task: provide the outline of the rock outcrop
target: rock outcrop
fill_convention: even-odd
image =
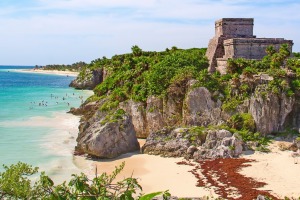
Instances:
[[[146,112],[147,128],[148,132],[147,133],[147,137],[149,134],[149,132],[155,132],[161,129],[165,126],[165,123],[163,113],[163,102],[162,98],[157,97],[153,96],[151,96],[147,98],[146,107]]]
[[[125,111],[126,113],[130,113],[131,119],[132,117],[132,122],[134,125],[134,127],[137,137],[142,138],[146,138],[147,136],[148,131],[147,130],[147,125],[146,121],[145,116],[144,104],[140,102],[137,102],[130,100],[125,102],[120,103],[119,107]]]
[[[117,111],[111,116],[109,116],[102,112],[99,111],[87,122],[81,125],[81,131],[77,139],[78,144],[75,150],[79,154],[83,154],[83,153],[100,158],[113,158],[118,156],[122,154],[134,151],[139,150],[139,144],[137,140],[136,135],[132,121],[131,117],[125,113],[118,114]]]
[[[78,75],[76,79],[71,82],[69,86],[74,88],[77,89],[94,89],[96,85],[100,84],[103,80],[103,69],[97,69],[93,70],[87,69],[86,70],[81,72],[82,74],[84,71],[84,75],[80,74]]]
[[[159,155],[167,157],[184,157],[189,159],[193,158],[196,160],[211,158],[217,158],[238,157],[242,153],[243,147],[242,148],[243,143],[240,138],[225,130],[197,130],[194,128],[186,128],[166,129],[166,128],[156,132],[152,132],[147,138],[146,142],[142,148],[142,152],[145,153],[155,155]]]
[[[264,88],[264,84],[257,87],[255,92],[250,99],[249,107],[249,111],[251,114],[256,124],[256,128],[258,132],[260,132],[264,134],[268,134],[274,132],[281,131],[284,129],[284,125],[286,121],[287,116],[290,114],[294,107],[295,97],[293,96],[289,97],[284,93],[278,94],[268,91]]]
[[[222,158],[237,157],[242,154],[243,148],[243,143],[239,136],[235,135],[228,131],[224,130],[209,130],[207,133],[206,140],[204,144],[195,152],[193,156],[195,160],[218,158]]]
[[[212,98],[212,96],[210,92],[204,87],[196,87],[187,92],[184,104],[185,109],[183,111],[183,123],[187,125],[196,125],[200,126],[215,125],[222,123],[221,114],[221,107],[222,103],[219,99],[216,103]]]
[[[161,130],[156,132],[152,132],[148,137],[145,144],[143,145],[142,150],[143,153],[154,155],[159,155],[167,157],[182,157],[191,158],[193,154],[192,149],[196,150],[195,147],[201,145],[201,140],[196,140],[199,138],[195,138],[192,140],[193,133],[192,135],[191,133],[191,129],[187,128],[179,128],[175,129],[173,128],[167,129],[169,128],[164,128]],[[195,141],[195,144],[193,144],[193,141]],[[201,136],[204,138],[206,137]]]

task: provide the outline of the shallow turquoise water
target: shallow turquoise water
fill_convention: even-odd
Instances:
[[[4,164],[9,165],[21,161],[37,166],[44,166],[43,169],[47,170],[55,162],[60,160],[60,163],[72,163],[71,149],[73,148],[75,136],[68,136],[71,124],[74,123],[74,117],[69,114],[64,114],[72,107],[77,107],[91,94],[85,91],[77,90],[67,87],[74,77],[25,73],[16,72],[12,69],[33,68],[30,67],[0,66],[0,165]],[[75,132],[78,127],[72,127]],[[60,168],[64,167],[61,164]]]

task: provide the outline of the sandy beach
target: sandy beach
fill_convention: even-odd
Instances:
[[[115,166],[119,166],[125,160],[125,165],[124,169],[118,177],[116,181],[119,181],[132,175],[134,178],[138,178],[138,180],[143,189],[143,193],[148,193],[169,190],[172,195],[180,197],[199,197],[206,196],[217,197],[217,196],[212,189],[196,187],[196,179],[193,174],[189,172],[193,167],[185,165],[179,165],[175,163],[182,161],[182,158],[165,158],[158,156],[144,154],[140,154],[139,152],[127,153],[115,159],[107,159],[96,161],[89,160],[83,157],[76,156],[74,160],[75,165],[83,169],[87,166],[89,166],[89,173],[90,177],[94,177],[96,165],[98,173],[99,174],[106,172],[110,174],[115,168]]]
[[[99,174],[106,172],[111,173],[115,167],[125,161],[125,168],[119,176],[117,180],[122,180],[123,178],[132,176],[138,179],[143,188],[143,193],[149,193],[159,191],[169,190],[172,195],[180,197],[200,197],[207,196],[216,198],[218,196],[212,187],[196,187],[197,181],[195,177],[190,171],[196,167],[185,165],[178,165],[177,162],[183,161],[183,158],[165,158],[158,156],[139,154],[139,152],[124,154],[116,159],[90,160],[79,156],[75,156],[74,161],[75,165],[82,169],[88,170],[90,177],[94,177],[96,165]],[[279,198],[290,197],[298,198],[300,195],[300,183],[298,175],[300,171],[300,158],[297,165],[294,163],[294,159],[291,155],[291,151],[281,151],[278,146],[280,142],[275,141],[270,146],[271,152],[269,153],[254,152],[254,153],[245,152],[242,158],[250,159],[255,161],[248,163],[250,166],[244,167],[238,172],[242,175],[253,178],[254,180],[266,183],[267,185],[259,189],[270,192],[270,193]],[[144,141],[140,139],[141,145]]]
[[[291,156],[292,151],[287,150],[282,152],[279,148],[279,144],[285,144],[287,147],[290,143],[288,142],[278,141],[274,141],[269,148],[271,151],[270,153],[266,153],[256,152],[252,154],[242,156],[245,158],[257,160],[250,163],[251,166],[243,168],[240,173],[248,177],[251,177],[259,181],[265,182],[267,185],[260,189],[265,190],[269,190],[271,193],[280,198],[289,197],[300,198],[300,183],[299,179],[300,167],[300,158],[298,158],[298,163],[295,163],[296,159]]]
[[[51,74],[65,76],[74,76],[74,77],[78,76],[79,72],[67,71],[51,70],[34,69],[22,69],[18,70],[14,70],[15,72],[30,73],[47,74]]]

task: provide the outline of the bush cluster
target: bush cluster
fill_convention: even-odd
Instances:
[[[43,172],[41,173],[39,178],[35,181],[32,181],[32,176],[37,175],[39,169],[28,164],[19,162],[10,166],[4,166],[4,172],[0,174],[0,199],[23,199],[52,200],[128,200],[132,200],[136,199],[143,200],[151,200],[154,196],[162,195],[163,199],[167,199],[170,195],[169,191],[161,192],[157,192],[145,195],[141,194],[142,188],[139,184],[136,178],[129,177],[117,182],[115,180],[116,176],[123,170],[125,163],[123,162],[120,166],[116,167],[112,174],[102,173],[101,175],[97,175],[91,180],[84,174],[77,175],[73,174],[71,179],[68,183],[64,182],[59,185],[55,185],[52,179]]]

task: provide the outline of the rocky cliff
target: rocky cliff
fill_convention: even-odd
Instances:
[[[220,130],[215,132],[206,131],[207,137],[195,139],[189,128],[181,128],[169,130],[165,129],[167,127],[192,127],[197,126],[207,127],[213,125],[217,126],[222,124],[226,124],[234,114],[241,112],[247,113],[252,116],[255,123],[256,130],[266,135],[275,132],[282,131],[288,127],[299,128],[299,118],[295,117],[299,112],[298,95],[288,96],[285,93],[275,94],[265,89],[265,85],[261,84],[257,86],[254,93],[247,99],[233,112],[229,112],[222,109],[222,101],[214,98],[207,88],[194,86],[198,81],[192,80],[187,83],[188,90],[181,99],[169,93],[165,98],[150,96],[145,103],[131,100],[120,103],[117,109],[122,109],[126,113],[123,118],[116,122],[103,122],[108,113],[104,113],[96,109],[95,114],[88,120],[82,122],[78,139],[78,146],[77,150],[99,157],[113,157],[125,152],[137,150],[139,148],[134,137],[147,138],[146,144],[142,149],[144,153],[168,156],[183,156],[197,159],[204,158],[227,157],[233,157],[239,155],[241,151],[242,142],[238,139],[232,133]],[[100,102],[96,103],[89,103],[82,107],[82,111],[87,110],[91,111],[96,104],[98,109],[104,102]],[[292,117],[294,121],[289,121]],[[124,151],[124,147],[129,148]]]
[[[238,157],[242,153],[243,147],[243,143],[240,138],[237,137],[228,131],[226,130],[212,130],[200,129],[196,127],[191,127],[189,128],[164,128],[161,130],[156,132],[152,132],[147,139],[145,144],[142,148],[142,152],[145,153],[155,155],[159,155],[167,157],[184,157],[187,159],[192,159],[196,160],[218,158]]]
[[[71,82],[69,86],[78,89],[88,89],[92,90],[93,89],[99,84],[103,81],[103,69],[96,69],[92,70],[88,69],[83,69],[76,79]]]
[[[132,118],[122,110],[115,110],[109,113],[106,112],[96,111],[94,115],[89,119],[83,120],[79,128],[80,132],[77,139],[77,145],[75,149],[76,154],[88,154],[88,155],[100,158],[113,158],[125,153],[135,151],[140,149],[140,148],[132,122]]]
[[[275,132],[282,131],[290,125],[297,129],[299,128],[299,118],[292,118],[295,120],[291,123],[288,116],[295,115],[299,110],[299,103],[296,95],[292,96],[287,96],[284,92],[279,94],[275,94],[270,91],[269,92],[263,89],[264,85],[259,85],[249,99],[245,100],[238,109],[233,112],[224,111],[221,101],[213,99],[212,94],[204,87],[191,87],[187,92],[182,100],[174,99],[172,95],[168,95],[164,98],[150,96],[145,103],[131,101],[120,104],[120,107],[124,109],[131,117],[138,137],[145,138],[151,133],[161,129],[166,126],[201,126],[218,125],[226,123],[232,115],[240,112],[251,114],[255,122],[256,131],[260,132],[266,135]]]
[[[259,136],[265,136],[275,132],[300,129],[300,92],[300,82],[297,70],[300,66],[300,62],[296,60],[285,61],[279,64],[290,63],[290,67],[281,67],[271,62],[271,56],[262,61],[233,60],[228,63],[229,74],[210,73],[202,67],[207,68],[207,60],[203,56],[203,50],[192,50],[184,51],[175,49],[160,53],[149,53],[129,54],[116,56],[111,59],[105,59],[98,61],[104,65],[97,70],[85,70],[86,75],[75,81],[79,88],[84,87],[94,88],[95,96],[78,109],[72,110],[73,113],[83,114],[78,139],[77,151],[99,157],[112,157],[138,149],[136,138],[147,138],[147,142],[142,149],[144,153],[158,154],[168,156],[183,156],[196,159],[214,157],[231,157],[236,156],[240,153],[242,144],[245,149],[247,145],[241,143],[240,139],[259,140]],[[200,138],[192,133],[191,127],[206,127],[206,137]],[[280,55],[283,59],[287,52],[283,49]],[[199,57],[203,59],[199,63]],[[272,70],[269,69],[272,64]]]

